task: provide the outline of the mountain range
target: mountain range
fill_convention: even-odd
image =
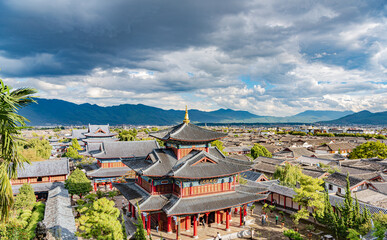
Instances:
[[[318,122],[322,124],[336,125],[357,124],[364,124],[383,125],[387,125],[387,111],[374,113],[370,112],[370,111],[365,110],[359,112],[348,115],[334,120],[326,121],[324,121]]]
[[[96,124],[103,124],[118,125],[122,124],[141,125],[171,125],[182,122],[184,115],[184,111],[180,110],[166,110],[141,104],[125,104],[114,106],[103,107],[91,104],[78,104],[56,99],[37,99],[37,104],[32,104],[19,110],[20,114],[30,120],[28,125],[33,126],[77,125]],[[250,113],[246,111],[237,111],[229,109],[221,109],[209,112],[192,109],[188,111],[190,119],[193,123],[296,123],[313,123],[319,121],[326,121],[323,123],[328,123],[333,120],[343,118],[355,114],[350,111],[315,111],[309,110],[292,116],[284,117],[261,116]],[[335,121],[331,124],[337,124]],[[377,120],[378,124],[381,122]]]

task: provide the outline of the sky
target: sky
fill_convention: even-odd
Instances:
[[[258,115],[287,116],[307,110],[369,111],[376,112],[387,110],[387,5],[385,0],[359,1],[318,1],[236,0],[201,1],[168,0],[158,1],[136,0],[95,1],[55,0],[20,0],[16,1],[0,0],[0,78],[13,87],[37,87],[39,97],[60,99],[76,103],[90,103],[105,106],[124,104],[143,104],[168,109],[184,109],[185,105],[192,109],[211,110],[222,108],[245,110]]]

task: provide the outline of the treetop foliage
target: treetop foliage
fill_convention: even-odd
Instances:
[[[258,157],[262,156],[263,157],[270,157],[271,159],[272,155],[265,147],[261,145],[256,143],[251,149],[251,157],[252,155],[253,159],[256,159]]]
[[[292,188],[296,186],[300,179],[303,174],[302,173],[301,169],[298,165],[294,165],[287,163],[286,162],[285,166],[277,166],[273,176],[275,179],[279,179],[281,185],[287,186]]]
[[[353,151],[349,154],[349,158],[352,159],[366,158],[370,158],[377,157],[383,159],[387,158],[387,145],[378,141],[374,142],[369,141],[360,145],[353,149]]]
[[[77,168],[73,171],[65,182],[65,187],[70,191],[68,192],[72,195],[80,195],[88,193],[92,190],[91,182],[86,176],[84,172]]]
[[[33,204],[36,202],[36,197],[34,191],[32,187],[29,183],[26,183],[22,185],[19,190],[19,194],[15,197],[15,202],[13,207],[16,209],[21,209],[23,208],[32,209]]]
[[[120,222],[118,218],[120,214],[120,210],[114,207],[115,203],[105,198],[101,198],[93,202],[89,207],[85,207],[80,210],[82,214],[79,220],[79,231],[77,233],[78,236],[88,239],[92,238],[100,240],[122,240],[124,235],[122,230],[123,230]]]
[[[21,155],[25,157],[27,159],[31,161],[40,161],[48,159],[50,157],[52,148],[48,140],[44,139],[33,138],[26,141],[19,141],[18,143],[20,150]]]

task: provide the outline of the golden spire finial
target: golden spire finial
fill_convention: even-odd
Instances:
[[[186,104],[185,117],[183,121],[184,123],[188,124],[190,121],[188,115],[188,111],[187,106]]]

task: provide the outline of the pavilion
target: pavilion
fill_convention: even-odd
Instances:
[[[165,143],[165,148],[155,149],[144,158],[132,160],[122,160],[122,162],[135,172],[135,181],[128,183],[117,183],[113,184],[129,202],[128,209],[133,217],[138,217],[139,211],[141,211],[143,223],[148,232],[153,228],[170,233],[175,230],[178,239],[180,229],[188,231],[193,227],[193,237],[197,239],[198,222],[208,224],[215,223],[219,224],[224,223],[226,230],[230,230],[231,211],[240,212],[240,225],[242,225],[244,215],[246,215],[246,206],[258,201],[266,199],[268,195],[268,186],[255,182],[250,181],[246,184],[240,184],[239,179],[241,173],[251,170],[252,166],[250,162],[231,158],[226,156],[216,147],[211,147],[211,142],[226,136],[225,134],[201,128],[190,123],[187,110],[183,123],[171,128],[149,134]]]

